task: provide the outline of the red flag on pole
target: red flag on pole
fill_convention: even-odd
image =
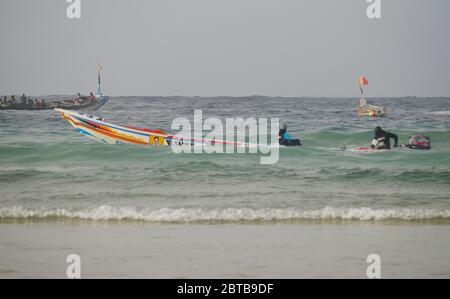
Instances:
[[[368,81],[365,77],[361,76],[360,78],[359,76],[359,82],[361,86],[369,85],[368,84],[369,82]]]

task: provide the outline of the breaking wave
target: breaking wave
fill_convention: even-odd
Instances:
[[[205,222],[209,223],[234,222],[273,222],[313,220],[368,221],[387,221],[391,220],[412,221],[422,221],[439,220],[450,221],[450,210],[424,209],[410,209],[406,208],[390,209],[358,208],[345,208],[327,207],[315,210],[303,210],[291,208],[283,209],[255,209],[239,208],[211,209],[181,208],[177,209],[165,208],[154,210],[143,208],[102,206],[78,210],[64,209],[33,209],[17,206],[0,208],[0,220],[17,219],[41,220],[64,219],[74,219],[98,221],[138,221],[160,223],[186,223]]]

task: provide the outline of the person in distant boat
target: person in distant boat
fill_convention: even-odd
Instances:
[[[26,106],[27,100],[27,99],[24,93],[23,93],[21,97],[21,104],[22,106]]]
[[[77,95],[77,99],[73,100],[73,103],[76,103],[81,104],[85,99],[85,97],[78,92]]]
[[[283,124],[279,132],[279,137],[278,135],[279,140],[279,144],[285,146],[301,146],[301,143],[299,139],[293,139],[287,132],[287,125],[285,124]]]
[[[39,110],[41,107],[40,101],[37,99],[35,99],[34,105],[34,109],[37,110]]]
[[[33,100],[30,98],[29,97],[27,101],[27,105],[29,108],[33,108]]]
[[[91,104],[95,99],[95,97],[93,93],[91,91],[90,94],[88,98],[88,100]]]
[[[11,96],[10,107],[15,107],[16,105],[16,100],[14,95]]]
[[[384,131],[381,127],[377,126],[374,131],[374,138],[372,142],[371,147],[373,149],[380,150],[385,149],[390,150],[391,148],[390,139],[394,139],[394,148],[398,148],[398,136],[392,133]]]
[[[4,96],[2,102],[2,106],[7,107],[8,103],[7,102],[7,96]]]

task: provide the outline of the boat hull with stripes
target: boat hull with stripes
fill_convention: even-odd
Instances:
[[[193,138],[189,136],[170,135],[160,130],[153,130],[128,126],[123,126],[105,122],[103,118],[73,111],[61,109],[54,109],[61,113],[62,118],[67,120],[78,132],[90,138],[103,143],[110,144],[128,144],[151,145],[178,146],[192,146],[199,145],[203,146],[211,145],[209,146],[217,145],[247,148],[272,147],[272,145],[265,145],[243,142],[215,139]]]
[[[171,137],[166,133],[159,130],[152,130],[112,124],[104,121],[101,117],[93,116],[77,112],[61,109],[54,109],[61,113],[61,117],[66,120],[80,133],[94,140],[108,144],[128,144],[151,145],[168,145],[167,139]]]

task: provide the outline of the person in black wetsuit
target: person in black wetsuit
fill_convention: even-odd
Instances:
[[[381,127],[377,126],[374,131],[374,139],[372,142],[371,148],[374,149],[386,149],[390,150],[391,148],[390,139],[394,139],[394,148],[398,148],[398,136],[392,133],[384,131]]]

